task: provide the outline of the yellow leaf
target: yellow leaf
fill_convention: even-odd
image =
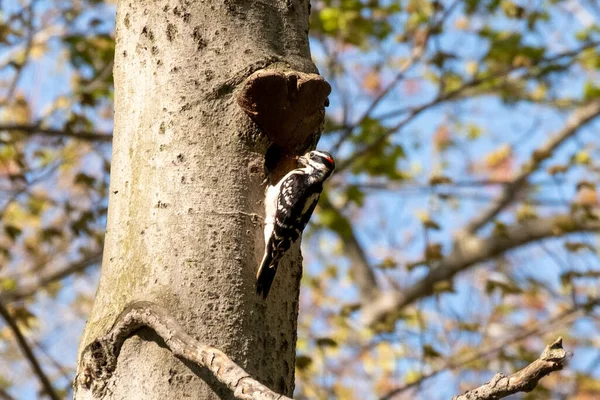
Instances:
[[[467,138],[470,140],[475,140],[479,138],[482,134],[483,133],[482,129],[478,126],[473,124],[469,124],[467,127]]]
[[[379,357],[379,363],[381,368],[385,371],[391,372],[395,370],[396,366],[396,351],[389,342],[382,342],[377,346],[377,350]]]
[[[37,60],[41,58],[43,56],[47,49],[46,43],[34,43],[31,48],[30,52],[30,56],[33,60]]]
[[[31,115],[31,111],[27,100],[23,94],[19,93],[15,96],[15,101],[5,107],[2,113],[2,120],[9,123],[16,124],[25,124],[29,123]]]
[[[466,30],[469,26],[469,22],[467,18],[463,16],[460,16],[455,22],[455,27],[460,30]]]
[[[334,393],[336,394],[336,398],[341,399],[346,399],[351,400],[355,398],[354,395],[357,392],[353,389],[355,388],[350,388],[342,385],[336,382],[333,386]]]
[[[381,90],[381,80],[379,72],[375,71],[371,71],[363,78],[363,88],[367,91],[373,94],[379,93]]]
[[[479,63],[475,61],[470,61],[466,63],[465,68],[467,73],[472,76],[476,74],[478,69]]]
[[[441,229],[439,224],[433,220],[431,218],[427,212],[421,211],[417,211],[416,214],[417,216],[425,227],[430,229],[439,230]]]
[[[381,263],[378,267],[381,269],[391,269],[396,267],[397,265],[396,261],[392,258],[390,257],[386,257]]]
[[[523,204],[522,206],[518,208],[516,213],[516,217],[519,222],[524,222],[528,220],[536,219],[537,217],[537,213],[533,207],[529,204]]]
[[[55,101],[55,105],[56,109],[65,109],[69,107],[71,103],[70,99],[68,97],[64,96],[59,96]]]
[[[546,96],[547,92],[547,88],[544,84],[540,84],[532,91],[531,95],[534,100],[539,101],[543,100]]]
[[[508,144],[504,144],[486,156],[485,160],[486,164],[489,168],[493,168],[501,164],[511,157],[512,153],[512,149]]]
[[[308,343],[306,339],[304,338],[298,338],[296,345],[296,350],[299,352],[303,352],[307,351],[308,347]]]
[[[421,376],[420,372],[413,370],[409,370],[406,374],[404,378],[405,384],[409,384],[418,381],[421,377]]]
[[[574,159],[575,163],[579,164],[583,164],[586,165],[590,163],[591,159],[589,152],[586,150],[582,150],[575,155]]]

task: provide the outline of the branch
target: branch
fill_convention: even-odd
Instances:
[[[54,282],[59,281],[73,274],[84,271],[89,267],[100,262],[102,258],[102,249],[87,258],[65,266],[50,272],[45,272],[37,276],[28,283],[23,285],[20,285],[13,290],[4,293],[0,293],[0,301],[9,302],[19,301],[34,294],[40,289]]]
[[[355,129],[361,125],[368,119],[379,104],[397,85],[405,76],[408,71],[423,57],[428,42],[431,36],[432,27],[425,32],[423,40],[412,49],[409,59],[404,62],[399,71],[391,82],[387,86],[384,90],[382,90],[369,106],[365,112],[358,118],[356,122],[346,127],[344,132],[333,146],[333,153],[337,153],[342,145],[352,134]]]
[[[532,68],[517,64],[496,72],[474,78],[469,81],[465,82],[458,88],[444,93],[440,92],[436,98],[432,102],[451,100],[464,98],[470,95],[477,95],[477,92],[467,92],[467,90],[473,88],[477,89],[478,86],[491,81],[505,77],[514,72],[525,69],[527,70],[517,78],[522,79],[527,79],[538,78],[545,67],[548,67],[564,58],[570,58],[570,60],[562,66],[568,65],[573,63],[578,55],[585,50],[600,46],[600,41],[591,41],[586,43],[579,48],[556,54],[547,58],[540,60],[537,65]],[[397,117],[406,113],[410,110],[404,107],[399,109],[388,111],[378,116],[379,121]],[[482,93],[489,94],[489,90]]]
[[[480,262],[484,261],[531,242],[577,232],[590,231],[600,231],[600,220],[596,214],[580,217],[568,214],[563,214],[557,216],[526,221],[522,223],[503,227],[501,232],[491,234],[483,238],[468,236],[456,243],[453,251],[424,277],[412,286],[401,292],[396,292],[383,293],[374,301],[363,306],[362,317],[363,323],[371,325],[384,320],[387,316],[396,313],[402,308],[419,299],[433,294],[436,284],[450,280],[457,274]]]
[[[496,217],[500,212],[514,200],[519,193],[526,185],[531,174],[535,172],[546,159],[550,158],[555,150],[582,127],[600,114],[600,100],[596,100],[578,109],[572,113],[563,127],[557,132],[540,148],[533,153],[530,159],[522,168],[522,170],[512,181],[505,185],[502,192],[488,208],[466,225],[464,231],[470,234],[475,233],[485,225]]]
[[[73,132],[66,129],[60,129],[44,128],[37,125],[9,124],[0,125],[0,131],[11,131],[9,130],[18,131],[33,135],[38,135],[50,137],[69,137],[87,141],[112,142],[113,134],[106,133],[88,132],[90,131]]]
[[[15,400],[15,398],[8,393],[5,389],[1,388],[0,389],[0,398],[4,400]]]
[[[541,335],[552,330],[564,325],[570,324],[582,314],[587,315],[600,305],[600,298],[594,298],[584,303],[577,304],[564,311],[552,318],[537,324],[532,328],[526,330],[522,330],[518,333],[499,343],[482,349],[474,353],[468,353],[461,352],[451,358],[443,365],[423,375],[418,379],[402,386],[391,390],[378,400],[389,400],[402,393],[415,387],[419,387],[424,382],[434,377],[447,370],[452,371],[463,367],[475,361],[479,361],[486,360],[493,355],[501,351],[507,347],[523,341],[534,335]]]
[[[31,366],[35,374],[38,378],[46,394],[53,400],[60,400],[60,396],[55,391],[50,381],[42,369],[31,348],[27,342],[15,320],[13,318],[2,302],[0,302],[0,315],[5,321],[14,334],[18,344]]]
[[[451,400],[494,400],[506,397],[517,392],[529,392],[533,390],[541,379],[551,373],[562,369],[567,362],[570,356],[562,347],[562,338],[560,337],[547,347],[539,358],[521,370],[509,376],[499,373],[494,376],[491,381],[475,389],[468,391],[461,395],[454,396]]]
[[[328,199],[323,197],[321,201],[321,207],[328,210],[334,214],[336,220],[344,221],[343,232],[336,232],[340,235],[345,254],[351,262],[351,273],[359,289],[362,302],[367,302],[373,300],[379,293],[379,289],[375,275],[371,266],[367,259],[363,249],[355,235],[351,225],[347,221],[346,217]]]
[[[358,159],[363,157],[383,144],[388,137],[401,129],[413,120],[423,112],[429,109],[445,102],[457,99],[468,89],[476,87],[491,80],[503,77],[517,70],[524,68],[523,66],[511,66],[511,67],[497,73],[486,76],[475,78],[465,83],[458,88],[444,93],[440,92],[434,99],[408,110],[404,108],[400,110],[395,110],[379,116],[378,119],[382,120],[402,115],[408,113],[407,116],[396,124],[385,130],[375,139],[371,143],[360,148],[347,158],[338,163],[337,170],[338,175],[340,171],[345,170]],[[541,61],[537,66],[539,67],[549,63],[556,62],[566,57],[574,57],[584,50],[600,45],[600,41],[588,42],[580,48],[563,53],[560,53]],[[525,78],[528,74],[520,77]],[[532,74],[533,78],[537,74]]]
[[[104,392],[108,381],[116,369],[119,353],[126,339],[133,335],[139,328],[148,327],[164,340],[167,347],[176,357],[186,360],[211,371],[215,378],[229,388],[237,399],[258,400],[292,400],[274,392],[251,377],[245,371],[218,349],[201,343],[187,334],[174,318],[170,316],[166,310],[154,303],[140,301],[130,303],[117,318],[110,331],[87,346],[82,353],[80,364],[80,371],[76,377],[74,384],[75,390],[91,390],[94,398],[100,398]]]
[[[455,0],[450,6],[446,8],[440,17],[437,21],[430,20],[431,24],[423,31],[421,37],[414,40],[415,44],[408,59],[403,62],[399,70],[393,80],[378,95],[371,103],[365,112],[357,119],[355,123],[345,128],[344,132],[333,147],[333,153],[337,153],[342,144],[351,136],[354,130],[361,125],[366,119],[370,117],[377,107],[398,84],[406,75],[413,66],[422,59],[426,52],[428,44],[432,36],[434,36],[434,32],[439,32],[440,29],[447,20],[452,12],[461,2],[461,0]]]

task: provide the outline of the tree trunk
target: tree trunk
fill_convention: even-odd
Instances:
[[[174,0],[152,1],[125,0],[118,2],[114,77],[115,83],[115,123],[108,220],[101,278],[95,302],[80,344],[80,350],[107,330],[126,304],[134,300],[152,301],[167,309],[191,336],[226,353],[252,376],[277,392],[291,396],[294,388],[294,368],[301,257],[298,244],[283,258],[272,290],[266,302],[255,294],[255,273],[263,251],[263,162],[270,142],[236,104],[235,91],[249,74],[276,62],[290,70],[314,72],[308,44],[308,0],[252,1],[245,0],[205,1]],[[218,386],[207,372],[184,364],[167,351],[153,332],[142,330],[125,342],[103,398],[136,399],[232,398],[227,389]],[[75,398],[89,398],[89,394],[78,390]]]

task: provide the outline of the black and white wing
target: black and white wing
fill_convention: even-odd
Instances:
[[[274,235],[275,239],[283,239],[292,242],[296,241],[303,231],[311,217],[320,197],[321,187],[307,187],[306,176],[301,174],[296,174],[288,177],[282,184],[277,203],[275,218]]]
[[[266,239],[265,253],[257,274],[257,293],[266,298],[274,279],[279,261],[294,242],[300,237],[310,218],[318,202],[322,186],[308,186],[306,176],[300,173],[292,173],[284,179],[280,186],[271,230]]]

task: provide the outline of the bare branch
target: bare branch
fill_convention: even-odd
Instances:
[[[5,389],[1,388],[0,389],[0,399],[7,400],[15,400],[15,398],[8,393]]]
[[[0,315],[5,321],[15,336],[18,344],[31,366],[35,374],[38,378],[46,394],[53,400],[60,400],[60,396],[56,392],[47,376],[46,376],[34,354],[30,346],[26,340],[15,320],[12,317],[2,302],[0,302]]]
[[[562,144],[582,127],[600,114],[600,100],[596,100],[574,111],[568,119],[565,125],[557,132],[540,148],[533,153],[529,161],[522,167],[522,171],[509,183],[505,185],[502,192],[494,202],[479,215],[466,225],[465,232],[471,234],[475,233],[485,225],[496,217],[505,207],[512,203],[516,196],[526,185],[529,178],[540,166],[542,162],[551,157],[553,152]]]
[[[476,89],[481,85],[497,79],[503,78],[512,73],[521,70],[527,70],[523,74],[519,76],[520,79],[535,78],[539,76],[540,70],[564,59],[569,58],[567,64],[573,63],[578,55],[582,52],[588,49],[600,46],[600,41],[590,41],[578,48],[559,53],[539,61],[537,65],[533,68],[517,64],[500,71],[474,78],[454,90],[439,94],[435,99],[424,105],[434,105],[441,101],[456,100],[472,95],[477,95],[478,93],[474,91],[468,92],[468,89]],[[411,110],[406,108],[402,108],[383,113],[376,118],[383,120],[400,116]],[[489,90],[482,93],[490,93]],[[570,104],[577,104],[577,100],[576,102]]]
[[[25,25],[27,28],[26,41],[22,61],[14,64],[16,68],[15,74],[9,85],[7,93],[1,104],[4,105],[11,102],[16,91],[19,82],[23,74],[24,67],[30,60],[31,51],[33,47],[35,35],[35,29],[33,23],[35,17],[34,12],[34,0],[28,6],[23,9],[23,14],[27,16],[24,21]]]
[[[501,373],[496,374],[491,381],[475,389],[469,391],[461,395],[454,396],[451,400],[495,400],[506,397],[517,392],[529,392],[533,390],[541,379],[551,373],[562,369],[566,364],[570,356],[562,347],[562,338],[558,337],[551,345],[547,346],[539,358],[521,370],[511,375],[507,376]]]
[[[523,341],[535,335],[542,335],[561,326],[570,324],[582,315],[586,315],[592,312],[600,303],[600,298],[594,298],[584,303],[577,304],[549,319],[535,325],[535,327],[520,331],[520,332],[499,343],[487,347],[473,353],[460,351],[456,356],[445,362],[442,366],[423,375],[418,379],[390,391],[381,397],[380,400],[390,400],[394,397],[408,390],[418,387],[424,382],[436,376],[445,371],[461,369],[468,364],[478,360],[480,361],[489,359],[493,355],[508,347]]]
[[[31,125],[15,124],[5,124],[0,126],[0,131],[11,131],[9,130],[18,131],[33,135],[40,135],[50,137],[69,137],[89,141],[107,142],[108,143],[112,142],[112,134],[108,133],[102,133],[86,131],[77,132],[73,132],[66,129],[59,129],[45,128],[35,124]]]
[[[388,137],[403,128],[409,123],[422,113],[440,104],[453,100],[458,100],[468,89],[475,88],[484,83],[506,76],[511,73],[525,67],[516,65],[499,72],[482,77],[475,78],[465,83],[456,89],[446,92],[441,92],[432,100],[410,109],[405,109],[391,111],[379,116],[378,119],[382,120],[407,114],[405,118],[382,132],[375,140],[359,149],[346,159],[341,161],[337,168],[338,173],[343,170],[345,170],[358,159],[368,154],[375,149],[383,144]],[[563,53],[560,53],[541,61],[537,66],[540,67],[549,63],[556,62],[566,57],[574,57],[586,49],[598,46],[600,43],[595,41],[587,43],[580,48]],[[531,77],[535,77],[538,72],[531,73],[531,67],[529,72],[520,78]]]
[[[362,302],[367,302],[374,299],[379,292],[379,289],[375,275],[361,245],[355,235],[351,225],[348,223],[343,232],[338,232],[342,240],[342,244],[344,248],[344,252],[351,262],[351,273],[359,289]],[[321,207],[328,210],[334,214],[338,220],[346,221],[346,217],[342,215],[341,211],[330,202],[327,198],[323,198],[321,202]]]
[[[229,388],[237,399],[258,400],[292,400],[287,397],[274,392],[254,379],[221,351],[213,347],[201,343],[187,334],[174,318],[170,316],[166,310],[154,303],[141,301],[129,304],[117,318],[110,331],[87,346],[82,353],[80,371],[74,380],[75,391],[82,390],[91,391],[92,398],[98,398],[102,396],[108,382],[115,370],[121,348],[126,339],[142,327],[148,327],[157,333],[164,341],[169,350],[177,357],[191,362],[212,372],[215,378]]]
[[[335,154],[344,142],[351,136],[354,130],[363,123],[366,119],[371,117],[372,114],[378,106],[398,84],[406,75],[411,68],[421,61],[427,50],[428,43],[435,32],[439,30],[448,19],[453,10],[461,3],[461,0],[455,0],[451,5],[444,10],[440,17],[436,21],[432,17],[431,24],[423,31],[420,39],[415,41],[415,46],[413,47],[409,58],[403,62],[393,80],[378,95],[371,103],[365,112],[359,117],[355,123],[345,128],[344,132],[336,143],[332,148]]]
[[[374,301],[364,306],[362,312],[363,323],[370,325],[383,320],[389,315],[396,313],[402,308],[419,299],[433,294],[436,284],[450,280],[457,274],[480,262],[482,262],[516,248],[538,240],[577,232],[590,231],[600,231],[600,221],[597,214],[581,216],[563,214],[557,216],[526,221],[522,223],[503,227],[502,231],[483,238],[471,236],[466,236],[456,243],[453,251],[424,277],[412,286],[401,292],[396,291],[382,294]]]
[[[387,86],[384,90],[382,90],[369,106],[365,112],[360,116],[354,124],[347,126],[343,133],[333,147],[333,152],[336,153],[344,142],[351,136],[354,130],[370,117],[372,113],[383,99],[391,92],[404,77],[409,70],[423,57],[428,42],[430,37],[430,29],[425,34],[425,38],[421,43],[416,45],[412,50],[409,59],[406,60],[400,68],[395,77]]]
[[[52,283],[63,279],[76,273],[84,271],[89,267],[100,262],[102,257],[102,250],[97,252],[84,259],[57,269],[50,271],[45,271],[41,274],[37,276],[27,283],[19,286],[13,290],[2,293],[0,293],[0,300],[4,302],[11,302],[18,301],[33,295],[42,288]]]
[[[487,179],[457,180],[452,180],[448,179],[447,181],[437,182],[433,181],[427,182],[416,182],[372,181],[358,183],[354,185],[360,189],[369,190],[396,191],[424,191],[431,193],[432,189],[445,188],[469,189],[474,188],[478,189],[484,186],[494,186],[503,187],[510,184],[511,180]],[[578,181],[572,181],[559,177],[552,179],[535,181],[535,185],[541,186],[556,185],[557,183],[572,183],[574,186]],[[336,188],[348,186],[343,181],[335,185]]]

